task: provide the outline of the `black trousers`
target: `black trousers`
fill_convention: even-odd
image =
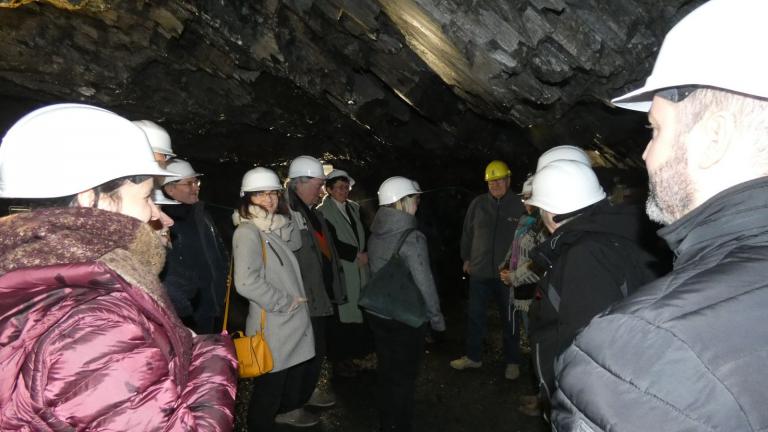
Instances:
[[[322,365],[327,353],[327,342],[326,338],[328,321],[334,318],[331,316],[324,316],[320,317],[311,317],[315,346],[315,357],[309,361],[307,366],[303,373],[302,388],[300,393],[304,403],[308,401],[311,396],[314,389],[319,381],[322,369]]]
[[[371,329],[373,333],[378,361],[378,390],[377,399],[382,431],[387,432],[408,432],[412,430],[413,410],[416,382],[423,359],[424,353],[424,340],[426,333],[426,324],[418,328],[414,328],[393,320],[384,319],[370,314],[366,314]]]
[[[248,432],[265,432],[272,431],[274,426],[274,418],[278,413],[287,412],[302,407],[307,400],[303,398],[303,380],[312,359],[280,371],[266,374],[253,379],[252,388],[247,417]]]
[[[374,348],[373,339],[373,335],[366,320],[364,323],[345,323],[339,322],[338,314],[328,320],[328,326],[327,330],[328,336],[327,344],[328,358],[335,362],[364,357],[373,352]]]

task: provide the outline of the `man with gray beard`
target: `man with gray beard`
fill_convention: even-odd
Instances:
[[[645,86],[613,101],[620,107],[648,112],[653,135],[643,155],[649,173],[650,192],[646,210],[652,219],[667,225],[657,233],[666,240],[677,257],[671,273],[645,287],[592,320],[557,361],[552,421],[556,431],[755,431],[768,429],[768,410],[764,409],[768,384],[768,326],[764,325],[768,299],[768,67],[763,46],[768,37],[768,0],[711,0],[687,16],[669,32]]]

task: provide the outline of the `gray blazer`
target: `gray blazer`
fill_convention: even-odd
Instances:
[[[244,221],[239,224],[233,236],[234,280],[237,291],[250,301],[249,311],[246,323],[246,335],[254,335],[259,328],[262,308],[267,312],[265,336],[272,352],[274,364],[273,372],[285,369],[315,356],[313,335],[307,303],[303,303],[291,312],[290,308],[294,297],[306,297],[298,264],[290,246],[274,233],[261,232],[252,222]],[[299,241],[299,230],[293,226],[291,244],[296,245]],[[263,264],[261,238],[266,248],[266,270]]]

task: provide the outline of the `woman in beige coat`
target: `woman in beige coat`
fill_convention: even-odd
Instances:
[[[272,371],[253,380],[253,390],[248,413],[248,430],[253,431],[267,431],[272,429],[274,422],[305,426],[317,423],[317,417],[301,408],[307,400],[301,400],[301,379],[306,362],[315,356],[313,334],[299,267],[292,250],[298,249],[301,244],[299,231],[286,215],[288,209],[281,202],[279,177],[267,168],[254,168],[244,175],[241,190],[241,202],[233,220],[238,226],[233,237],[234,278],[237,291],[249,300],[250,304],[246,325],[246,335],[254,335],[261,326],[262,309],[266,312],[265,336],[272,352],[274,367]]]

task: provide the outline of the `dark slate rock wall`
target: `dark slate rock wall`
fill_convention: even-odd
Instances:
[[[33,106],[54,101],[81,101],[104,106],[132,118],[153,118],[171,130],[178,153],[214,167],[223,164],[239,169],[255,163],[279,164],[300,153],[314,154],[365,173],[372,185],[391,174],[427,175],[434,184],[475,182],[484,163],[491,158],[504,158],[511,162],[520,181],[542,149],[564,142],[617,152],[617,158],[638,161],[646,135],[639,128],[643,117],[607,108],[608,98],[640,84],[650,69],[662,35],[700,0],[297,0],[97,1],[53,0],[0,9],[0,96],[4,104],[0,126],[12,123],[14,116]],[[0,6],[18,5],[16,1],[0,0]]]

